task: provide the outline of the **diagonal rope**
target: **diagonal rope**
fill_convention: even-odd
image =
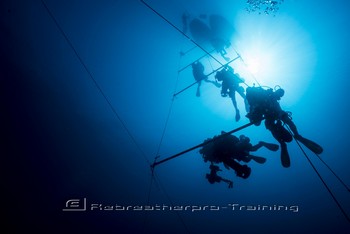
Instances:
[[[214,69],[211,62],[209,57],[207,57],[209,63],[211,67],[212,71],[214,71]]]
[[[161,184],[159,179],[156,175],[154,169],[154,167],[151,167],[151,179],[147,197],[147,205],[149,205],[150,201],[151,193],[153,185],[153,182],[157,182],[156,183],[160,188],[163,192],[168,200],[173,207],[175,205],[174,204],[168,193],[166,192],[165,187]],[[160,149],[162,145],[169,121],[172,111],[175,98],[175,96],[173,95],[164,126],[159,144],[157,150],[156,155],[154,159],[154,164],[159,157],[159,155]],[[175,211],[176,214],[178,218],[184,227],[186,231],[186,233],[190,233],[190,232],[188,228],[182,217],[178,211]],[[175,94],[176,92],[179,80],[180,71],[177,72],[177,73],[175,85],[173,93]],[[146,227],[148,219],[148,215],[146,214],[144,221],[144,232],[146,229]],[[178,63],[178,68],[179,66],[180,68],[182,55],[180,54],[179,62]]]
[[[105,94],[101,87],[98,83],[89,69],[75,48],[73,44],[68,37],[46,4],[44,0],[40,0],[46,10],[52,19],[55,24],[57,28],[65,39],[69,46],[73,51],[76,56],[83,67],[88,74],[90,78],[93,82],[95,86],[96,87],[111,109],[115,116],[119,121],[126,132],[132,141],[136,146],[141,153],[148,164],[151,164],[147,157],[145,153],[132,134],[112,104]]]
[[[336,198],[335,196],[322,177],[310,159],[302,147],[299,142],[294,136],[292,133],[291,129],[287,125],[288,130],[293,137],[300,149],[304,155],[315,172],[318,176],[319,178],[322,182],[324,186],[331,196],[337,205],[340,210],[343,214],[347,220],[349,222],[350,222],[350,218],[349,217],[342,206]]]
[[[197,48],[196,44],[194,47],[193,45],[193,47],[189,49],[184,52],[182,50],[180,51],[180,55],[181,57],[186,55],[193,50]]]
[[[69,46],[71,48],[81,64],[84,68],[93,82],[95,86],[101,94],[111,109],[114,114],[120,122],[132,141],[136,146],[143,156],[149,166],[151,164],[146,155],[134,137],[129,130],[124,122],[121,118],[117,111],[112,104],[103,91],[101,87],[98,83],[89,69],[77,51],[72,43],[69,39],[67,35],[62,28],[44,1],[45,0],[40,0],[46,10],[60,32],[65,39]],[[187,232],[188,233],[189,233],[188,229],[186,225],[180,215],[176,212],[181,222],[184,226]],[[161,188],[166,195],[171,204],[173,204],[173,203],[170,199],[169,195],[166,192],[163,186]],[[153,172],[151,177],[156,178]],[[152,185],[152,180],[151,182],[151,187]],[[159,184],[159,179],[158,182]]]
[[[225,137],[248,127],[256,123],[265,119],[266,118],[262,118],[254,122],[250,122],[246,124],[234,129],[230,131],[220,135],[215,138],[213,138],[197,145],[180,152],[176,154],[166,158],[159,161],[154,162],[151,166],[151,168],[153,168],[158,165],[173,159],[181,156],[184,154],[185,154],[196,149],[204,146],[218,139]]]
[[[209,51],[208,51],[200,45],[185,33],[175,25],[166,18],[161,14],[153,8],[147,3],[143,0],[141,0],[139,1],[143,4],[157,15],[171,26],[179,32],[185,37],[191,41],[193,43],[199,48],[212,58],[218,63],[221,65],[224,65],[221,62],[212,55],[211,55]]]
[[[175,207],[175,205],[172,200],[170,196],[167,192],[165,188],[159,179],[160,178],[156,175],[154,170],[152,170],[151,184],[150,186],[149,195],[152,187],[153,181],[158,185],[161,191],[162,191],[172,207]],[[191,233],[187,225],[182,217],[179,212],[174,210],[175,213],[179,220],[183,226],[186,232],[186,233],[190,234]],[[144,231],[146,231],[146,227],[148,220],[148,215],[146,215],[144,222]],[[148,203],[147,205],[149,205]]]
[[[161,137],[160,142],[157,149],[155,158],[154,159],[154,163],[159,157],[159,155],[160,149],[164,139],[165,133],[166,132],[172,110],[175,98],[173,95],[171,102],[166,119],[164,127],[162,133]],[[152,186],[154,174],[154,170],[155,169],[151,168],[152,176],[149,189],[147,201],[147,205],[148,205],[150,201],[150,197]],[[174,92],[175,93],[177,89],[179,78],[179,76],[180,72],[178,72],[176,77],[176,81],[175,85]],[[181,58],[179,60],[179,65],[180,67]],[[150,166],[152,165],[150,164],[149,164]]]
[[[255,75],[249,70],[251,69],[248,69],[248,65],[247,64],[242,57],[240,53],[238,53],[238,51],[232,46],[233,49],[237,55],[240,59],[247,69],[247,70],[250,74],[260,87],[261,87],[261,86]]]
[[[173,208],[175,205],[172,201],[172,200],[169,195],[166,191],[164,187],[160,181],[159,178],[155,177],[156,182],[157,182],[167,198],[172,206]],[[186,231],[186,233],[190,233],[189,229],[182,217],[178,211],[175,211],[176,214],[178,218],[184,227]]]
[[[221,69],[234,61],[240,57],[236,57],[225,64],[216,69],[209,73],[210,74],[204,75],[207,77],[213,74]],[[181,90],[177,92],[173,95],[175,97],[185,91],[193,86],[199,82],[200,81],[195,81],[195,82],[189,85]],[[243,82],[244,84],[248,86],[244,81]]]
[[[194,63],[202,59],[207,56],[209,55],[205,53],[203,55],[198,58],[194,61],[190,63],[178,70],[178,72],[181,72],[192,65]],[[216,50],[214,49],[208,52],[210,53],[210,54]]]
[[[350,191],[350,189],[338,175],[332,170],[329,166],[319,155],[315,153],[315,154],[320,161],[327,167],[338,180],[347,190],[349,193]]]

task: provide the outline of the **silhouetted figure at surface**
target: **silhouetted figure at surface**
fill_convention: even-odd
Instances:
[[[226,49],[230,47],[231,46],[231,42],[230,42],[234,32],[234,29],[232,25],[223,17],[219,15],[211,15],[209,18],[209,24],[212,31],[212,35],[211,42],[212,45],[216,50],[227,62],[231,59],[225,56],[227,55]]]
[[[265,125],[268,130],[270,130],[274,138],[280,143],[281,147],[281,162],[284,167],[290,167],[290,159],[289,154],[287,148],[287,143],[292,141],[293,137],[290,133],[284,126],[285,123],[290,129],[294,136],[294,138],[302,143],[312,151],[317,154],[323,153],[322,147],[314,142],[303,137],[299,133],[296,126],[292,120],[289,112],[283,111],[279,103],[279,101],[284,94],[284,90],[280,88],[276,90],[268,89],[266,90],[260,87],[248,87],[247,90],[247,99],[250,106],[250,110],[247,116],[250,120],[250,122],[254,122],[255,125],[259,125],[264,117],[265,119]]]
[[[209,80],[207,76],[204,73],[204,67],[202,63],[198,61],[197,61],[193,63],[192,64],[192,71],[194,78],[197,82],[198,84],[196,94],[197,97],[200,97],[200,90],[201,82],[203,81],[214,84],[217,87],[221,87],[221,86],[218,82]]]
[[[237,106],[236,98],[235,97],[235,93],[238,92],[243,99],[245,104],[245,107],[247,111],[249,110],[249,106],[244,92],[244,88],[239,85],[239,84],[244,82],[244,81],[238,74],[234,73],[234,69],[230,66],[226,66],[221,70],[216,73],[215,77],[218,81],[222,81],[222,85],[221,94],[222,97],[227,97],[228,95],[231,99],[236,113],[235,120],[239,122],[240,116],[240,112]]]
[[[218,170],[219,171],[222,171],[218,166],[211,164],[209,168],[210,168],[210,174],[206,174],[206,178],[209,182],[210,184],[219,183],[222,181],[228,184],[228,188],[232,188],[233,186],[233,182],[230,180],[223,178],[222,177],[217,175]]]
[[[188,28],[188,21],[190,16],[188,15],[190,14],[184,13],[182,15],[182,24],[183,28],[182,31],[186,34],[187,34]]]
[[[207,47],[207,45],[211,45],[227,62],[231,59],[225,56],[227,55],[226,49],[230,47],[231,45],[230,41],[234,31],[233,27],[226,19],[219,15],[210,15],[208,18],[206,15],[202,15],[198,18],[190,19],[189,15],[185,13],[182,16],[182,20],[184,33],[187,33],[189,27],[192,36],[196,43],[197,43],[204,47]]]
[[[204,142],[211,141],[201,148],[200,152],[202,155],[205,162],[218,163],[223,163],[227,169],[231,168],[235,171],[237,176],[245,179],[249,177],[251,172],[251,168],[246,165],[241,165],[238,161],[249,162],[253,160],[259,163],[265,163],[266,159],[258,156],[254,156],[250,154],[251,151],[255,151],[264,146],[269,149],[274,151],[278,150],[278,145],[270,144],[265,142],[261,142],[254,146],[250,143],[250,139],[242,134],[239,139],[233,135],[228,135],[223,131],[220,136],[216,136],[212,139],[209,139]]]

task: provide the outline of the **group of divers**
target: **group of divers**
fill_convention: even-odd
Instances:
[[[246,116],[252,124],[259,126],[263,120],[266,128],[271,132],[273,137],[278,141],[279,145],[261,141],[255,145],[250,144],[250,138],[242,134],[238,137],[226,133],[222,130],[221,135],[205,140],[200,152],[205,162],[210,162],[210,173],[206,174],[206,178],[211,184],[216,183],[223,182],[227,183],[229,188],[233,187],[233,181],[223,178],[217,174],[221,169],[216,164],[222,163],[228,169],[230,168],[234,170],[237,176],[245,179],[249,177],[252,169],[245,164],[243,166],[240,162],[247,163],[252,160],[258,163],[265,163],[266,158],[258,156],[251,155],[251,152],[257,151],[259,148],[264,147],[271,151],[278,151],[280,147],[281,162],[283,167],[290,168],[290,159],[287,147],[287,143],[295,139],[317,154],[321,154],[324,150],[320,145],[300,135],[298,130],[291,117],[291,112],[287,112],[282,109],[279,102],[284,95],[284,90],[277,85],[275,89],[269,88],[264,88],[259,86],[247,87],[246,90],[240,85],[244,81],[234,70],[231,66],[226,65],[220,70],[216,72],[215,81],[209,80],[207,75],[204,74],[204,67],[201,62],[197,61],[192,64],[192,69],[193,75],[198,84],[196,94],[196,96],[200,97],[200,88],[202,81],[213,83],[217,88],[221,87],[221,97],[229,97],[232,101],[235,111],[235,120],[239,121],[241,117],[237,104],[235,96],[236,91],[243,99],[247,113]]]

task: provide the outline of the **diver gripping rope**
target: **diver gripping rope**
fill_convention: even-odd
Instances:
[[[182,72],[184,70],[189,67],[194,63],[198,61],[207,56],[206,52],[205,54],[200,57],[193,62],[189,64],[188,64],[182,68],[178,70],[178,73]],[[214,49],[208,53],[210,53],[210,54],[216,50]],[[197,47],[198,46],[194,47],[197,48]]]
[[[208,51],[196,42],[190,37],[175,25],[166,18],[161,14],[153,8],[147,3],[143,0],[141,0],[139,1],[143,4],[166,22],[175,29],[188,39],[209,56],[222,66],[224,66],[221,62],[212,55],[211,52]],[[233,48],[238,57],[239,58],[240,58],[244,65],[247,67],[247,65],[241,56],[235,48]],[[253,78],[257,83],[260,87],[261,86],[260,84],[254,75],[250,72]],[[188,65],[178,71],[179,72],[183,71],[185,69],[191,65]],[[194,85],[193,83],[190,87]],[[249,86],[248,85],[244,82],[247,86]]]
[[[235,58],[226,63],[227,64],[222,65],[218,68],[214,70],[205,76],[207,77],[213,74],[218,71],[224,67],[228,65],[234,61],[240,58],[239,56]],[[173,95],[175,97],[181,93],[185,91],[193,86],[199,82],[200,81],[197,81],[193,83],[179,91]],[[248,86],[246,83],[247,82],[243,82],[244,84]]]
[[[151,165],[151,169],[153,170],[155,166],[156,166],[170,160],[178,157],[184,154],[194,150],[210,143],[218,139],[226,136],[239,131],[252,125],[256,123],[257,122],[264,120],[264,118],[255,122],[251,122],[235,129],[223,134],[218,136],[217,138],[209,140],[203,143],[197,145],[181,152],[169,157],[164,159],[157,162],[155,162]]]

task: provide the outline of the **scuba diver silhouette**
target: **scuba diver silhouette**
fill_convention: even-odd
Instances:
[[[251,172],[251,168],[246,165],[241,165],[238,161],[249,162],[253,160],[258,163],[262,164],[266,162],[266,158],[261,157],[252,155],[249,152],[256,151],[263,146],[272,151],[277,151],[279,147],[278,145],[264,142],[260,141],[257,145],[253,146],[250,142],[249,138],[243,135],[242,134],[239,138],[233,135],[226,135],[224,136],[216,136],[212,139],[208,139],[203,142],[212,141],[209,143],[204,145],[199,151],[202,155],[205,162],[209,161],[212,164],[224,163],[225,168],[229,169],[230,168],[234,170],[237,176],[246,179],[250,176]],[[225,134],[223,130],[220,135]]]
[[[227,62],[231,59],[225,56],[227,55],[226,48],[230,48],[231,44],[230,41],[233,34],[234,30],[233,26],[223,17],[219,15],[210,15],[208,18],[207,15],[202,15],[198,18],[194,18],[190,20],[189,14],[184,13],[182,16],[183,30],[186,34],[189,27],[191,34],[195,41],[205,47],[208,44],[212,46]],[[206,19],[209,18],[209,20]]]
[[[200,97],[200,90],[201,82],[204,81],[210,83],[211,83],[217,87],[219,88],[222,86],[218,82],[209,80],[207,75],[204,74],[204,67],[202,63],[198,61],[197,61],[193,63],[192,64],[192,72],[194,77],[198,84],[196,94],[197,97]]]
[[[244,82],[243,78],[240,77],[239,74],[235,73],[233,68],[229,66],[225,66],[224,68],[216,73],[215,77],[218,81],[222,81],[222,85],[221,94],[222,97],[227,97],[228,95],[231,99],[236,112],[235,120],[239,122],[240,116],[240,112],[237,106],[237,104],[235,96],[235,92],[238,92],[243,99],[245,104],[245,107],[247,111],[249,110],[249,106],[244,92],[244,88],[239,85],[239,83],[243,83]]]
[[[314,142],[301,136],[298,131],[296,126],[290,117],[291,113],[283,111],[280,105],[279,101],[284,95],[285,91],[281,88],[274,90],[270,88],[266,90],[260,87],[249,87],[246,91],[247,95],[246,95],[248,102],[250,106],[250,111],[246,116],[249,118],[250,122],[254,122],[255,125],[260,125],[263,118],[265,118],[265,126],[272,134],[275,139],[280,143],[281,147],[281,158],[282,166],[286,167],[290,167],[290,159],[289,154],[287,148],[287,143],[292,141],[293,137],[289,131],[283,126],[285,124],[289,127],[294,136],[294,138],[302,143],[312,151],[317,154],[321,154],[323,150],[321,146]]]

